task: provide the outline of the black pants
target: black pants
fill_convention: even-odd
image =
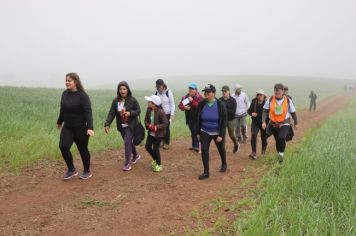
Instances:
[[[67,165],[69,171],[74,171],[75,169],[73,162],[73,157],[70,151],[71,147],[74,141],[80,153],[84,168],[84,172],[90,172],[90,154],[88,148],[89,137],[87,134],[87,127],[85,126],[80,127],[76,128],[69,128],[64,125],[61,130],[59,147],[61,151],[63,157]]]
[[[209,150],[211,141],[214,140],[221,158],[222,166],[226,165],[226,158],[225,141],[223,137],[223,140],[221,142],[217,143],[216,140],[218,136],[216,135],[212,136],[202,131],[200,135],[200,139],[202,152],[202,158],[204,169],[204,173],[208,174],[209,172]]]
[[[256,153],[257,139],[258,134],[261,130],[261,137],[262,145],[262,149],[266,149],[267,145],[267,138],[266,131],[263,129],[261,124],[255,124],[253,121],[251,124],[251,143],[252,151]]]
[[[197,121],[192,119],[193,120],[188,121],[188,125],[191,133],[192,143],[192,147],[198,149],[199,147],[199,141],[197,137],[197,132],[198,126]]]
[[[145,148],[147,151],[151,156],[156,161],[158,165],[161,165],[161,160],[160,151],[159,149],[162,138],[158,138],[154,137],[149,134],[147,136],[146,145],[145,143]]]
[[[280,127],[275,127],[271,126],[271,130],[273,135],[275,139],[276,144],[276,148],[277,152],[281,152],[284,153],[286,145],[286,138],[288,134],[290,131],[290,126],[286,125],[284,125]]]
[[[169,123],[170,117],[172,115],[166,115],[168,121],[168,125],[166,127],[166,133],[164,139],[164,143],[168,145],[170,144],[170,121]]]
[[[315,113],[316,107],[316,101],[310,101],[309,111],[312,112],[310,111],[314,111]]]

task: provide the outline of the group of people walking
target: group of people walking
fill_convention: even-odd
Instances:
[[[251,130],[251,151],[250,158],[257,160],[257,137],[260,132],[262,144],[261,155],[265,154],[267,146],[267,137],[274,135],[279,161],[283,161],[286,142],[293,137],[293,125],[298,128],[298,120],[292,98],[286,93],[284,84],[275,84],[274,89],[274,95],[267,99],[265,92],[260,88],[256,93],[256,97],[250,102],[247,94],[242,91],[241,85],[236,84],[231,95],[230,88],[226,85],[221,88],[222,96],[218,99],[215,85],[209,84],[202,89],[200,94],[196,83],[192,83],[187,86],[189,91],[179,100],[178,108],[185,113],[185,119],[191,135],[191,145],[190,150],[201,153],[203,165],[203,172],[198,178],[202,180],[209,177],[209,151],[212,140],[217,147],[221,160],[220,172],[226,172],[227,168],[226,151],[225,145],[226,141],[226,128],[233,145],[233,154],[240,150],[240,143],[246,143],[248,138],[246,120],[247,115],[252,117]],[[62,94],[59,117],[57,121],[57,128],[61,130],[59,147],[68,169],[63,178],[67,180],[78,175],[70,149],[73,143],[77,145],[83,163],[84,169],[81,179],[89,179],[92,175],[90,168],[90,153],[88,149],[89,137],[94,136],[93,120],[90,100],[83,87],[79,77],[76,73],[68,73],[65,78],[66,89]],[[147,131],[145,148],[152,158],[151,168],[155,173],[163,170],[160,152],[160,146],[167,151],[170,147],[170,125],[175,116],[175,105],[173,93],[167,86],[162,79],[157,79],[156,84],[156,92],[150,96],[144,96],[147,103],[147,108],[144,118],[144,125]],[[108,134],[112,122],[116,118],[116,126],[124,142],[125,156],[123,171],[130,171],[141,157],[136,148],[134,141],[138,128],[141,123],[140,119],[141,109],[137,100],[132,94],[130,87],[127,82],[123,81],[118,84],[117,93],[111,104],[104,126],[104,131]]]

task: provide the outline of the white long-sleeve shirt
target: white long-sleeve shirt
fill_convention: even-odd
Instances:
[[[174,116],[175,112],[175,107],[174,98],[173,94],[171,90],[167,88],[166,90],[164,90],[161,94],[158,90],[156,93],[156,95],[160,97],[162,105],[161,103],[161,105],[163,109],[164,110],[166,115],[169,115]],[[167,95],[167,91],[168,89],[168,98]]]
[[[232,96],[236,101],[237,105],[235,114],[236,116],[240,116],[248,113],[247,112],[247,111],[250,105],[250,102],[248,97],[245,92],[241,92],[240,95],[234,94]]]

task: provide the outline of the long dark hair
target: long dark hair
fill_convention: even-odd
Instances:
[[[85,90],[81,82],[80,78],[78,74],[74,72],[73,72],[66,74],[66,77],[70,77],[75,83],[78,91],[85,92]]]

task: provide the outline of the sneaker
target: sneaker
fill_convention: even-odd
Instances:
[[[125,171],[130,171],[132,168],[133,167],[129,164],[128,164],[124,166],[122,170]]]
[[[82,172],[84,173],[80,176],[80,180],[81,179],[85,180],[91,178],[89,177],[93,177],[92,176],[91,172]]]
[[[198,176],[199,181],[200,180],[203,180],[209,178],[209,174],[208,173],[204,173]]]
[[[137,162],[141,157],[141,155],[137,154],[133,159],[132,157],[131,164],[136,164]]]
[[[249,156],[251,159],[256,160],[257,160],[257,157],[256,152],[252,152]]]
[[[247,143],[247,138],[243,138],[242,141],[242,143],[245,143],[243,144]]]
[[[77,176],[78,174],[79,173],[75,170],[71,171],[67,171],[64,175],[63,179],[66,180],[68,180],[72,178],[73,177]]]
[[[157,164],[156,160],[152,160],[151,165],[151,169],[153,170]]]
[[[153,170],[155,172],[161,172],[163,169],[162,165],[159,165],[157,163]]]
[[[235,153],[239,151],[240,147],[240,143],[236,143],[238,144],[234,145],[233,153]]]
[[[164,144],[163,147],[164,150],[168,150],[169,149],[169,145],[168,144]]]
[[[225,165],[222,165],[219,171],[222,173],[226,172],[227,168],[227,167],[226,163]]]
[[[280,163],[282,163],[284,159],[284,153],[280,152],[278,154],[278,159]]]
[[[237,141],[240,142],[242,141],[242,137],[238,137]]]
[[[263,147],[262,149],[262,153],[261,151],[262,155],[264,155],[266,154],[266,151],[267,147]]]

